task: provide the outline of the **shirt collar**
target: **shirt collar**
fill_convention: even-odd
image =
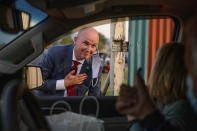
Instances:
[[[80,62],[82,65],[84,63],[85,59],[81,60],[77,60],[75,56],[74,49],[73,50],[73,55],[72,60]]]

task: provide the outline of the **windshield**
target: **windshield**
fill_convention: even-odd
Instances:
[[[15,4],[17,9],[30,13],[31,16],[30,27],[33,27],[38,24],[46,18],[47,18],[48,15],[43,12],[40,10],[32,6],[28,3],[27,4],[26,0],[16,0]],[[5,32],[0,29],[0,49],[7,45],[8,44],[19,36],[24,32],[22,31],[16,34],[13,34]]]

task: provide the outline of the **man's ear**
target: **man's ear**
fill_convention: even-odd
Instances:
[[[74,37],[73,41],[74,39],[74,44],[76,44],[76,42],[78,38],[79,37]]]

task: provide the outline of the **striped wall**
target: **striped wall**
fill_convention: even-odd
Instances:
[[[136,72],[138,68],[142,68],[141,76],[143,77],[146,83],[147,83],[150,74],[151,68],[155,59],[157,49],[163,45],[164,44],[171,41],[173,33],[174,27],[174,22],[171,18],[165,19],[136,20],[132,20],[132,18],[130,18],[129,25],[129,46],[128,67],[128,84],[132,86],[133,84],[134,86],[135,78],[135,72]]]

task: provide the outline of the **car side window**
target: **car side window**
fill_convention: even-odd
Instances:
[[[165,17],[161,16],[153,17],[145,17],[132,17],[124,19],[121,19],[121,21],[113,22],[101,25],[93,26],[98,31],[99,35],[99,42],[98,47],[101,64],[102,75],[101,82],[100,87],[101,85],[101,92],[103,96],[118,96],[120,84],[124,83],[133,86],[135,82],[135,73],[138,68],[143,68],[141,74],[147,84],[149,77],[151,68],[155,59],[156,53],[159,47],[168,42],[178,39],[174,37],[178,33],[179,23],[175,23],[175,19],[171,17]],[[77,37],[77,32],[69,35],[64,36],[60,39],[54,42],[50,46],[45,48],[45,53],[52,46],[60,45],[64,45],[73,43],[75,35]],[[39,56],[39,62],[35,62],[38,64],[42,60]],[[118,42],[121,45],[117,45]],[[88,92],[85,94],[88,95]]]

